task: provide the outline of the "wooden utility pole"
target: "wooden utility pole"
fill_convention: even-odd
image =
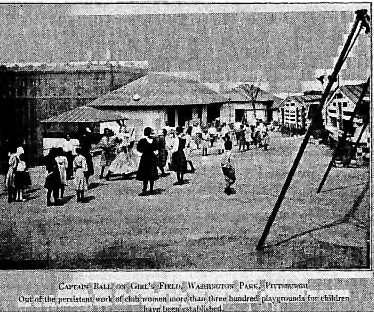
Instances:
[[[333,85],[336,81],[339,73],[343,65],[350,50],[353,38],[355,34],[359,24],[361,24],[358,34],[363,27],[365,27],[368,34],[370,28],[368,20],[370,20],[366,9],[356,11],[356,18],[350,33],[347,39],[340,55],[336,63],[332,74],[328,77],[329,81],[325,89],[318,106],[305,135],[295,159],[279,195],[272,212],[268,220],[263,233],[256,247],[257,251],[263,249],[267,237],[270,231],[270,229],[276,217],[278,211],[292,180],[302,156],[304,152],[319,114],[320,114],[327,98],[328,97]]]

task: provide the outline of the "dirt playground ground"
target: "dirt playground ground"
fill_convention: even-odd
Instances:
[[[185,175],[188,183],[181,186],[174,184],[176,178],[174,173],[155,182],[156,195],[140,197],[141,183],[133,179],[98,180],[99,167],[92,178],[87,203],[76,203],[73,181],[69,181],[63,205],[47,207],[44,185],[45,171],[43,167],[30,168],[33,185],[26,195],[27,201],[23,203],[8,203],[6,191],[1,183],[0,209],[1,219],[0,263],[3,269],[127,269],[204,270],[338,268],[365,268],[369,266],[368,247],[370,222],[369,187],[369,168],[333,168],[320,194],[316,194],[316,190],[331,157],[331,150],[323,145],[309,144],[267,239],[264,250],[256,252],[255,247],[260,237],[301,142],[302,138],[285,138],[274,132],[269,151],[253,147],[248,151],[239,153],[234,145],[237,180],[235,185],[236,193],[229,196],[224,193],[224,181],[220,166],[220,159],[215,148],[209,150],[210,156],[204,157],[196,152],[193,158],[197,173]]]

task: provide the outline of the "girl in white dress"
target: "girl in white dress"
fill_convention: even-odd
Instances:
[[[86,159],[81,153],[83,153],[79,147],[76,151],[77,155],[74,160],[73,163],[73,167],[75,174],[75,182],[77,197],[77,202],[82,202],[84,199],[84,191],[88,190],[85,174],[88,170]]]

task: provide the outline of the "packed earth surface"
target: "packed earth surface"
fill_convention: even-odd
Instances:
[[[278,133],[272,133],[269,149],[265,151],[261,148],[251,146],[249,151],[239,152],[237,145],[233,146],[237,180],[234,186],[236,193],[229,196],[223,192],[225,184],[221,168],[217,147],[209,148],[209,155],[202,157],[201,150],[195,150],[192,159],[197,172],[184,175],[187,183],[175,186],[176,178],[174,171],[155,182],[155,195],[140,197],[141,183],[135,179],[135,175],[126,179],[114,177],[109,181],[99,179],[99,159],[95,159],[96,165],[95,174],[90,180],[90,190],[85,194],[88,202],[76,203],[74,181],[70,179],[62,205],[47,207],[44,185],[45,170],[43,166],[30,168],[32,187],[25,192],[26,202],[8,203],[3,176],[1,183],[1,224],[0,261],[3,269],[125,269],[192,270],[229,270],[264,269],[369,268],[370,211],[369,166],[342,168],[333,167],[321,192],[317,195],[316,190],[331,158],[332,149],[317,142],[308,145],[262,250],[256,250],[256,246],[279,194],[300,145],[302,137],[283,137]]]

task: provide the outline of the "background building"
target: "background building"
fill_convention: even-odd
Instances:
[[[35,164],[42,154],[42,145],[43,129],[40,125],[40,121],[47,118],[83,105],[106,93],[142,76],[146,73],[148,65],[146,62],[105,62],[81,62],[57,64],[26,63],[18,64],[4,64],[0,69],[0,95],[2,110],[0,117],[0,145],[1,154],[0,158],[2,162],[6,161],[9,147],[14,145],[24,144],[29,164]]]
[[[273,114],[273,106],[277,106],[281,101],[281,99],[255,86],[247,84],[241,84],[238,86],[227,90],[223,90],[222,94],[227,98],[227,102],[221,108],[220,117],[221,121],[228,123],[237,122],[241,122],[244,120],[252,124],[256,121],[260,119],[265,122],[271,122],[273,119],[272,112]]]
[[[321,92],[315,91],[317,92],[306,92],[302,95],[296,95],[288,96],[281,104],[278,109],[278,114],[277,119],[279,123],[284,126],[289,126],[292,128],[301,129],[305,129],[309,124],[315,107],[317,107],[320,102],[321,96]]]
[[[339,135],[345,130],[352,136],[352,142],[356,141],[364,125],[368,124],[370,116],[370,91],[368,90],[363,99],[363,101],[357,109],[352,126],[349,122],[357,104],[359,98],[363,90],[363,84],[357,85],[346,85],[340,86],[326,103],[323,110],[323,115],[325,127],[329,132],[331,140],[337,141]],[[368,125],[365,129],[360,142],[365,145],[369,146],[370,141],[370,126]]]
[[[120,111],[124,113],[128,119],[126,123],[132,126],[131,123],[135,124],[138,136],[142,134],[144,127],[149,126],[155,129],[161,129],[165,126],[165,122],[168,122],[170,126],[183,126],[190,124],[194,121],[201,121],[203,126],[221,116],[220,115],[221,105],[226,102],[226,98],[198,81],[167,74],[150,72],[145,76],[130,83],[120,88],[100,97],[88,105],[100,109]]]

